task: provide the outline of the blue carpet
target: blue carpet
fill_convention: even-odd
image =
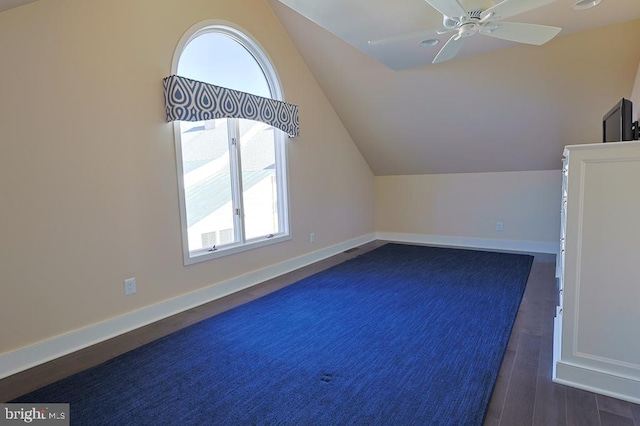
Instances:
[[[532,256],[465,250],[388,244],[269,295],[189,327],[85,371],[19,398],[16,402],[70,402],[72,425],[248,425],[252,424],[329,425],[358,424],[375,425],[478,425],[482,423],[533,260]]]

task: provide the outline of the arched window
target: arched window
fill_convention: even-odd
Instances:
[[[176,151],[185,264],[193,263],[290,238],[288,217],[285,136],[283,132],[261,122],[237,118],[223,118],[207,121],[176,121]],[[244,32],[228,24],[205,22],[194,27],[185,34],[176,51],[172,74],[267,98],[282,100],[282,92],[274,69],[267,56],[257,43]]]

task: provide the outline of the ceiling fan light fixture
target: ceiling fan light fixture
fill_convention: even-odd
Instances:
[[[443,16],[443,24],[444,28],[448,29],[452,29],[457,27],[459,23],[459,21],[455,19],[451,18],[447,16]]]
[[[418,43],[420,47],[431,47],[436,45],[440,42],[439,41],[438,39],[426,39],[424,40],[423,40]]]
[[[585,10],[594,7],[599,4],[602,0],[578,0],[572,7],[572,9],[577,10]]]
[[[502,22],[502,19],[518,15],[545,5],[556,0],[491,0],[497,3],[487,9],[475,9],[468,11],[459,3],[466,0],[426,0],[424,1],[443,16],[443,24],[442,28],[407,33],[378,40],[369,41],[369,45],[379,45],[406,40],[411,40],[422,48],[432,48],[442,41],[443,46],[431,61],[435,64],[453,59],[461,50],[465,39],[478,34],[512,42],[534,45],[541,45],[546,43],[560,32],[561,28],[551,26],[518,22]],[[599,4],[602,0],[571,0],[575,7],[592,7]],[[454,33],[446,40],[442,37],[437,37],[448,33]],[[279,0],[282,2],[299,0]],[[399,59],[400,63],[405,60]]]

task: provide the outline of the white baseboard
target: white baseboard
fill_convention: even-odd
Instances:
[[[559,249],[559,244],[555,242],[546,242],[494,239],[474,238],[469,237],[447,236],[402,233],[378,232],[375,237],[379,240],[441,246],[447,246],[463,248],[474,248],[495,250],[525,252],[530,253],[542,253],[557,254]]]
[[[149,324],[250,287],[327,258],[347,250],[375,240],[375,234],[368,234],[258,270],[245,275],[233,278],[184,295],[107,320],[59,335],[26,347],[0,354],[0,379],[52,360]]]
[[[640,382],[636,379],[619,375],[615,375],[608,372],[599,371],[590,367],[586,368],[581,366],[568,363],[561,361],[557,361],[554,366],[555,374],[552,380],[557,383],[608,396],[640,405]]]

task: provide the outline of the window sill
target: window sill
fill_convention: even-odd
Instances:
[[[184,253],[184,262],[185,266],[202,262],[230,255],[239,253],[292,239],[291,234],[277,234],[273,237],[256,239],[246,243],[223,246],[213,251],[205,249]]]

